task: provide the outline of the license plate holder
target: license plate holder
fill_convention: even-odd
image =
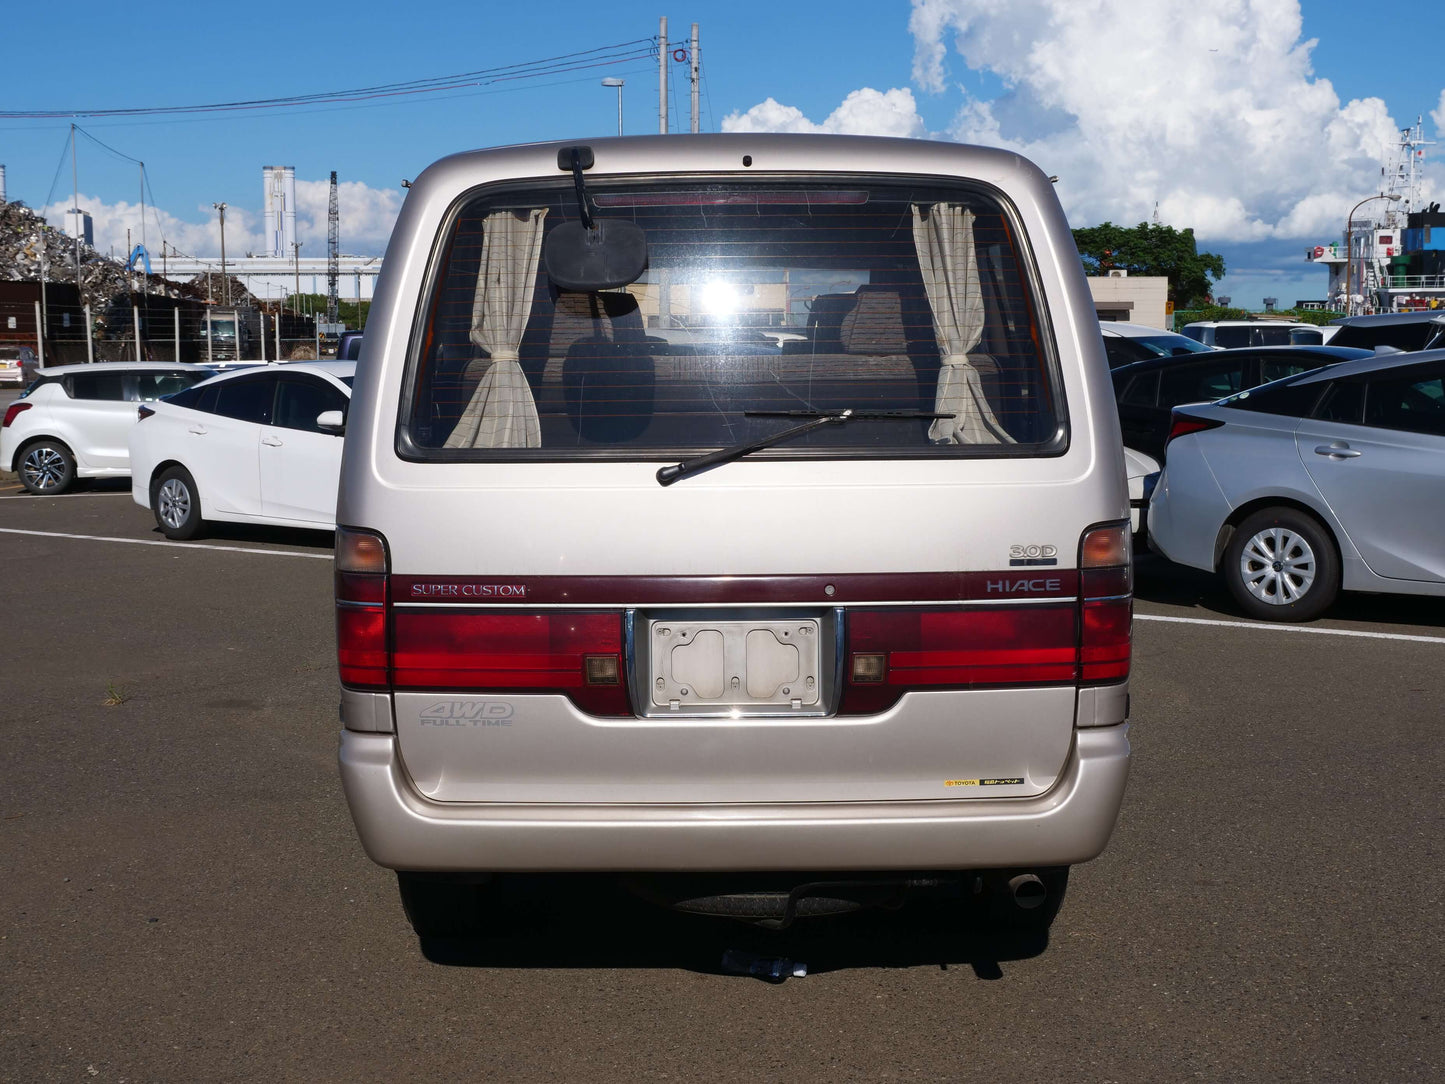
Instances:
[[[815,714],[823,704],[822,641],[824,630],[818,617],[801,615],[787,620],[759,619],[722,620],[693,616],[682,619],[656,618],[646,622],[648,671],[647,692],[651,713],[724,713],[762,709]]]

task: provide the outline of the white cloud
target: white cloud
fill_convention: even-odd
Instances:
[[[373,255],[383,252],[401,205],[401,193],[353,181],[338,183],[340,247],[344,254]],[[199,205],[186,217],[149,205],[144,208],[144,240],[156,272],[161,268],[162,239],[170,250],[197,257],[220,255],[220,218],[210,205]],[[78,205],[92,216],[95,249],[122,259],[143,239],[141,205],[124,201],[112,203],[81,193]],[[296,180],[297,236],[303,244],[302,255],[321,256],[326,252],[329,180]],[[257,207],[249,208],[231,204],[226,209],[225,242],[228,255],[237,256],[263,251],[264,213],[258,193]],[[75,203],[68,198],[37,210],[54,227],[71,232],[68,211]]]
[[[1400,131],[1378,97],[1341,103],[1332,84],[1312,69],[1313,40],[1303,40],[1299,0],[1014,0],[914,0],[909,26],[915,41],[914,82],[952,108],[953,121],[935,137],[1009,147],[1061,178],[1057,189],[1072,222],[1133,224],[1151,218],[1157,202],[1161,219],[1215,243],[1334,238],[1353,202],[1380,189],[1381,167],[1392,153]],[[844,119],[892,134],[922,135],[926,131],[911,92],[854,91],[826,121],[815,124],[798,109],[772,99],[726,119],[725,130],[852,131]],[[951,84],[951,65],[989,75],[1004,91],[987,101]],[[1445,171],[1427,165],[1424,196],[1445,190]],[[1444,92],[1432,118],[1445,129]]]
[[[400,190],[372,188],[362,182],[338,182],[339,243],[343,253],[363,255],[381,254],[384,250],[402,203]],[[329,180],[310,181],[298,179],[296,183],[298,239],[304,243],[303,253],[321,255],[325,252],[329,198]]]
[[[797,108],[780,104],[771,97],[744,113],[736,111],[724,118],[721,129],[726,132],[761,132],[821,133],[905,137],[922,137],[926,131],[910,89],[896,88],[881,92],[869,87],[853,91],[822,123],[813,123]]]

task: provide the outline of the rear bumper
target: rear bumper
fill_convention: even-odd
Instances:
[[[339,759],[343,785],[364,849],[382,866],[414,870],[512,872],[955,869],[1076,864],[1096,857],[1106,847],[1122,799],[1128,768],[1127,724],[1077,730],[1067,766],[1052,790],[1034,798],[870,803],[666,806],[450,804],[431,802],[418,794],[407,779],[393,734],[342,731]]]

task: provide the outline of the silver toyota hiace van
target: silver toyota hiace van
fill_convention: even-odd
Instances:
[[[609,871],[678,878],[674,903],[785,922],[880,888],[949,882],[1024,922],[1048,924],[1072,865],[1098,856],[1110,836],[1125,786],[1132,594],[1125,466],[1100,332],[1070,231],[1048,178],[1014,153],[932,142],[831,136],[703,135],[519,146],[458,155],[436,163],[412,184],[386,256],[360,358],[346,438],[337,517],[336,612],[342,697],[341,778],[364,848],[397,873],[407,913],[422,936],[475,930],[491,874],[512,871]]]

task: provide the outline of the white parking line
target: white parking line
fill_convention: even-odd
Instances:
[[[0,496],[0,500],[32,500],[42,497],[53,499],[88,498],[110,496],[114,497],[121,496],[130,497],[131,493],[127,492],[86,492],[48,495],[26,494],[17,493],[13,495]]]
[[[313,553],[293,551],[260,549],[256,548],[163,540],[132,539],[104,536],[5,528],[0,528],[0,533],[33,536],[87,540],[140,545],[170,547],[190,550],[201,549],[261,555],[299,557],[332,561],[332,553]]]
[[[1134,620],[1235,628],[1242,628],[1269,631],[1402,641],[1436,643],[1445,644],[1445,637],[1372,632],[1256,622],[1228,621],[1143,614],[1135,612]]]

